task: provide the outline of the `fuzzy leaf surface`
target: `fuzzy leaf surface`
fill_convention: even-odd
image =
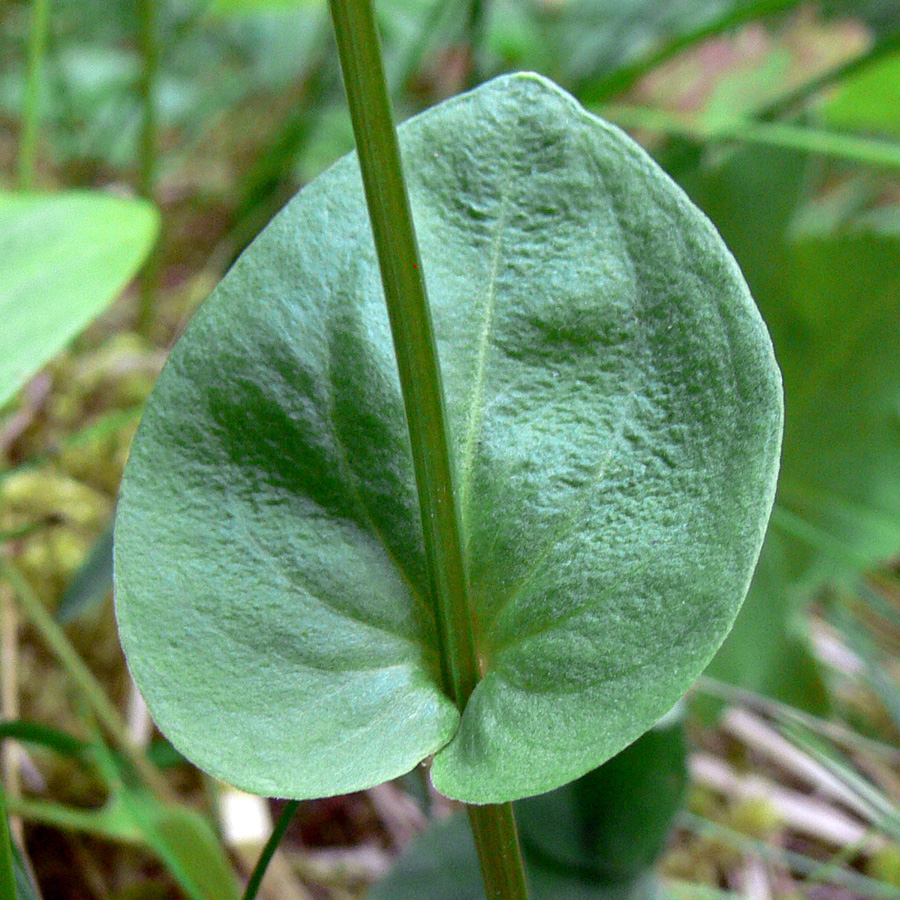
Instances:
[[[348,156],[300,193],[242,256],[175,348],[141,423],[124,481],[116,537],[117,615],[130,666],[160,726],[180,751],[218,776],[255,792],[302,798],[361,789],[402,773],[432,753],[437,789],[468,802],[499,802],[553,789],[609,759],[656,722],[700,673],[728,631],[748,587],[773,497],[782,420],[780,378],[766,332],[735,263],[710,224],[637,145],[541,77],[507,76],[438,106],[400,128],[401,144],[431,303],[445,389],[477,642],[485,673],[461,716],[442,691],[408,437],[390,331],[357,163]]]

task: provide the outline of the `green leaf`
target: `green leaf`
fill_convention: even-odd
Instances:
[[[878,59],[843,82],[825,101],[817,111],[830,126],[849,130],[900,137],[900,113],[897,102],[897,85],[900,78],[900,54],[895,53],[885,58]]]
[[[12,837],[7,816],[5,797],[2,785],[0,785],[0,900],[17,900],[17,889]]]
[[[122,797],[122,806],[140,830],[142,838],[163,862],[187,895],[194,900],[237,900],[240,896],[233,871],[221,844],[207,821],[198,813],[187,808],[161,803],[147,792],[128,791]]]
[[[532,900],[652,900],[660,895],[652,867],[665,844],[686,785],[685,750],[681,715],[659,724],[603,766],[572,783],[550,793],[517,802],[515,807]],[[431,827],[413,842],[388,875],[372,888],[367,900],[485,900],[472,835],[462,814]]]
[[[900,292],[895,275],[900,262],[900,234],[890,216],[866,216],[836,224],[817,216],[815,207],[798,214],[804,204],[805,156],[789,152],[758,151],[735,153],[724,166],[691,186],[693,194],[717,224],[739,260],[767,322],[784,375],[786,418],[779,506],[801,518],[856,561],[859,570],[895,553],[900,543],[900,348]],[[788,577],[813,583],[848,567],[829,546],[793,535]]]
[[[780,381],[767,336],[735,264],[708,222],[635,144],[537,75],[504,77],[427,112],[400,130],[442,365],[477,639],[485,674],[460,718],[439,684],[436,637],[424,571],[420,521],[393,348],[356,160],[348,156],[300,194],[239,260],[175,349],[147,407],[125,476],[116,531],[117,602],[121,637],[134,674],[158,723],[176,747],[205,769],[257,793],[302,798],[357,790],[401,774],[434,753],[432,776],[440,791],[472,802],[498,802],[553,789],[608,760],[660,718],[704,668],[733,621],[755,564],[773,494],[781,427]]]
[[[187,897],[193,900],[237,900],[239,894],[234,876],[224,851],[207,822],[195,811],[161,802],[141,789],[119,789],[112,794],[106,804],[98,809],[82,809],[36,800],[21,800],[16,805],[15,812],[27,820],[38,822],[68,831],[78,831],[116,842],[144,847],[156,855],[171,873]]]
[[[368,891],[366,900],[423,900],[451,898],[455,900],[485,900],[485,892],[473,838],[465,813],[457,813],[447,819],[434,823],[414,839],[386,876]],[[533,896],[533,886],[529,885],[529,896]]]
[[[56,619],[66,625],[98,607],[113,591],[113,529],[111,523],[98,538],[84,562],[78,569],[62,596],[56,610]]]
[[[0,194],[0,320],[4,321],[2,351],[0,355],[0,406],[41,367],[55,355],[121,292],[150,250],[159,227],[156,211],[144,202],[95,193],[75,192],[55,195]]]
[[[900,319],[900,295],[895,274],[900,264],[900,238],[896,214],[824,216],[818,206],[808,207],[806,196],[810,183],[804,154],[760,149],[732,154],[724,164],[691,180],[690,191],[715,222],[738,259],[769,326],[784,375],[786,423],[778,507],[748,601],[710,673],[820,713],[825,701],[822,687],[816,685],[815,665],[795,628],[798,604],[815,585],[861,571],[895,553],[900,545]]]
[[[812,522],[873,563],[897,552],[900,542],[900,287],[894,274],[900,266],[900,239],[851,225],[836,235],[803,235],[796,242],[793,255],[794,273],[792,297],[770,316],[779,328],[795,328],[796,338],[782,357],[793,420],[785,442],[783,504]]]
[[[707,670],[708,675],[765,695],[817,715],[826,715],[829,709],[829,701],[818,663],[812,653],[798,613],[800,601],[796,582],[789,572],[787,547],[777,529],[770,528],[747,598],[733,630]],[[701,708],[718,711],[720,704],[696,698]]]
[[[221,845],[206,820],[195,811],[160,801],[143,788],[126,784],[124,763],[99,741],[93,744],[40,724],[24,721],[0,722],[0,738],[11,738],[45,747],[91,765],[96,769],[110,791],[110,797],[104,806],[98,809],[85,810],[39,801],[21,801],[17,811],[25,817],[65,829],[82,831],[116,841],[145,844],[160,858],[192,900],[226,900],[239,897],[234,876]],[[2,852],[2,832],[0,832],[0,852]]]
[[[663,721],[605,764],[577,780],[552,792],[518,801],[515,811],[524,851],[527,857],[608,885],[642,881],[664,848],[675,816],[681,805],[687,782],[686,757],[682,711],[680,703]]]
[[[6,720],[0,723],[0,741],[10,738],[21,742],[43,747],[82,762],[89,762],[93,746],[88,742],[75,737],[67,733],[42,724],[25,720]]]
[[[713,220],[737,258],[757,300],[768,312],[778,354],[791,354],[794,337],[778,307],[791,295],[791,264],[788,230],[804,200],[806,156],[792,151],[755,148],[732,153],[722,164],[712,169],[700,168],[684,181],[690,194]],[[795,628],[800,597],[796,582],[807,575],[811,552],[770,528],[748,598],[728,638],[707,671],[711,676],[772,696],[784,702],[801,703],[811,712],[821,713],[825,704],[825,691],[817,665]],[[789,430],[794,423],[789,415],[785,424]],[[792,453],[786,442],[783,458]],[[799,692],[794,689],[801,680],[805,687]],[[786,383],[786,393],[790,393],[793,383]]]

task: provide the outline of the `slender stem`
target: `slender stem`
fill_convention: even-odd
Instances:
[[[506,900],[510,898],[527,898],[527,892],[523,865],[512,804],[508,803],[498,805],[466,806],[481,866],[487,900]]]
[[[330,0],[331,8],[365,191],[393,336],[411,444],[423,529],[430,591],[436,616],[444,688],[462,712],[480,676],[460,530],[438,357],[425,286],[382,63],[378,37],[371,0]],[[528,900],[511,804],[475,808],[470,813],[489,900]]]
[[[28,51],[27,76],[24,112],[18,166],[19,186],[26,191],[34,190],[35,184],[36,156],[40,117],[40,110],[45,52],[46,48],[49,14],[49,0],[33,0]]]
[[[19,682],[18,669],[19,622],[13,593],[8,585],[0,582],[0,649],[0,717],[6,722],[19,719]],[[21,748],[10,742],[0,749],[0,781],[4,785],[7,796],[15,801],[21,794],[20,771]],[[10,828],[16,839],[22,841],[21,820],[10,821]]]
[[[428,573],[441,644],[441,660],[445,689],[462,711],[479,678],[455,493],[452,482],[452,466],[445,422],[444,398],[429,307],[383,69],[371,0],[330,0],[337,41],[395,347],[409,431],[423,527]]]
[[[808,98],[828,87],[851,76],[897,50],[900,45],[900,29],[895,29],[881,38],[865,52],[833,67],[810,79],[757,112],[757,118],[763,121],[772,121],[784,115]]]
[[[31,823],[43,824],[66,831],[75,831],[103,838],[119,843],[125,842],[139,845],[142,841],[142,836],[139,826],[131,821],[123,822],[122,818],[110,815],[108,811],[103,809],[84,810],[61,805],[55,802],[24,799],[9,804],[11,813],[21,817]]]
[[[171,791],[156,769],[131,739],[126,725],[89,668],[85,664],[63,630],[48,612],[27,581],[12,562],[0,555],[0,574],[8,581],[19,598],[22,608],[47,647],[67,673],[97,718],[148,785],[162,799],[172,799]]]
[[[716,19],[682,35],[678,36],[638,61],[617,70],[596,80],[591,75],[575,88],[581,103],[598,102],[625,91],[646,74],[682,51],[707,38],[715,36],[749,21],[784,12],[799,4],[799,0],[752,0],[748,3],[727,6],[728,12]]]
[[[148,200],[155,203],[158,161],[157,156],[157,116],[155,90],[159,61],[159,46],[157,12],[158,0],[140,0],[139,12],[140,20],[140,31],[139,38],[142,66],[140,81],[140,93],[143,110],[143,118],[140,139],[139,193]],[[148,334],[153,321],[153,307],[156,290],[159,256],[156,248],[150,255],[142,271],[139,285],[140,289],[139,328],[142,334]]]
[[[638,106],[637,105],[588,105],[588,109],[625,128],[638,128],[686,137],[701,142],[732,141],[794,150],[854,161],[858,163],[900,169],[900,142],[862,137],[780,122],[763,122],[741,119],[717,122],[712,125],[690,121],[662,110]]]
[[[474,87],[481,81],[478,55],[484,39],[487,0],[471,0],[466,25],[469,60],[469,70],[466,77],[466,83],[469,88]]]
[[[245,890],[243,900],[255,900],[271,859],[279,845],[301,801],[292,800],[285,805],[260,856]]]
[[[17,900],[17,891],[13,863],[12,840],[8,820],[3,789],[0,785],[0,900]]]

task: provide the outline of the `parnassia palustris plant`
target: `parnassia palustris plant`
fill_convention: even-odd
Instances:
[[[442,690],[404,407],[356,157],[347,156],[299,194],[242,256],[177,344],[147,407],[124,478],[116,534],[117,608],[122,639],[133,673],[162,729],[181,751],[209,772],[258,793],[303,799],[361,789],[401,774],[433,754],[433,783],[447,795],[474,803],[499,802],[554,789],[612,757],[665,714],[707,664],[736,616],[757,558],[774,492],[782,421],[780,380],[769,339],[736,265],[709,222],[636,144],[539,76],[514,74],[442,104],[402,126],[400,139],[433,314],[453,448],[466,563],[482,677],[461,715]]]

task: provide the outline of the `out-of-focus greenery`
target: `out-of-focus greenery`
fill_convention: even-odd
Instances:
[[[91,240],[89,225],[66,213],[59,226],[83,242],[79,252],[51,244],[49,224],[26,236],[19,218],[0,212],[0,484],[1,602],[7,635],[13,607],[22,620],[18,640],[0,649],[0,680],[17,684],[23,721],[3,723],[2,738],[28,748],[28,791],[16,763],[7,804],[26,824],[24,847],[47,897],[107,896],[232,896],[237,882],[219,836],[209,785],[172,753],[135,745],[122,715],[129,684],[116,641],[109,600],[109,524],[128,443],[167,348],[224,270],[290,195],[353,146],[326,9],[322,0],[159,0],[149,33],[145,6],[123,0],[52,0],[42,43],[31,32],[38,3],[13,0],[0,13],[0,185],[6,210],[33,204],[62,209],[74,190],[98,208],[155,209],[163,228],[140,291],[129,290],[73,343],[72,337],[109,303],[149,247],[151,228],[145,221],[136,248],[123,221]],[[736,256],[769,325],[784,374],[787,416],[782,481],[769,535],[745,610],[709,673],[721,682],[829,720],[862,741],[896,742],[900,733],[900,590],[896,566],[900,529],[900,3],[774,0],[377,0],[388,74],[399,119],[506,70],[529,68],[549,75],[594,110],[629,128],[712,219]],[[785,826],[759,828],[760,817],[696,791],[664,865],[673,895],[717,896],[742,855],[768,859],[781,897],[807,880],[845,891],[814,896],[898,896],[898,837],[881,817],[871,825],[883,840],[876,854],[846,854],[829,866],[824,847],[793,843]],[[879,802],[896,812],[898,765],[867,758],[866,779],[881,778]],[[861,797],[871,790],[853,759],[831,755],[830,762]],[[23,135],[34,127],[34,195],[22,192]],[[356,882],[317,888],[336,898],[361,893]],[[74,621],[64,632],[52,614]]]

